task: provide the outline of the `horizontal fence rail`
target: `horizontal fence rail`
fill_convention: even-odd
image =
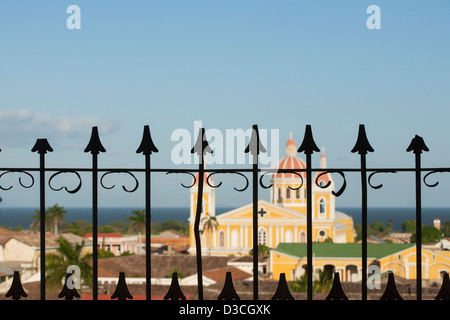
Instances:
[[[415,173],[416,222],[416,261],[421,261],[422,244],[421,231],[422,206],[421,201],[421,189],[422,183],[431,188],[437,186],[439,182],[429,183],[428,179],[433,174],[450,172],[450,167],[437,167],[425,168],[421,167],[421,153],[429,151],[422,138],[416,135],[405,151],[414,153],[415,166],[410,168],[367,168],[366,158],[369,153],[374,151],[367,138],[364,125],[360,125],[356,142],[351,152],[360,155],[360,168],[314,168],[311,163],[313,154],[320,151],[314,141],[311,126],[307,125],[303,141],[297,151],[306,155],[306,168],[282,169],[259,168],[258,160],[260,153],[267,152],[259,137],[258,127],[254,124],[248,147],[244,150],[251,155],[253,166],[249,168],[225,169],[206,169],[204,165],[205,155],[213,152],[208,143],[204,128],[200,129],[191,153],[196,154],[199,160],[198,167],[189,169],[151,168],[151,155],[159,152],[151,137],[149,126],[144,127],[142,140],[136,152],[144,156],[144,165],[140,168],[98,168],[98,156],[106,151],[100,140],[97,127],[93,127],[90,140],[84,151],[92,155],[92,166],[88,168],[67,168],[45,167],[46,154],[54,151],[46,139],[38,139],[31,151],[39,154],[39,167],[0,167],[0,189],[4,191],[12,190],[13,186],[2,186],[2,179],[6,174],[15,173],[21,175],[17,181],[24,188],[32,188],[36,180],[32,173],[39,173],[40,241],[40,253],[45,252],[45,218],[46,204],[46,182],[52,191],[64,190],[70,194],[75,194],[82,188],[83,182],[80,173],[91,173],[92,201],[92,252],[93,300],[98,300],[98,188],[111,189],[116,185],[105,185],[103,179],[110,174],[128,174],[135,183],[131,188],[121,185],[124,191],[130,193],[135,192],[140,186],[139,179],[133,174],[144,173],[145,203],[145,231],[146,299],[151,300],[151,173],[158,173],[191,175],[193,183],[189,185],[181,184],[184,188],[191,188],[197,184],[198,193],[194,225],[194,233],[197,262],[198,299],[203,300],[203,278],[200,235],[200,221],[203,197],[204,181],[210,188],[219,188],[223,183],[213,184],[210,177],[217,174],[234,174],[244,179],[244,184],[239,188],[233,187],[239,193],[252,187],[253,218],[252,222],[253,256],[253,300],[259,300],[258,249],[258,188],[269,189],[272,185],[264,184],[263,177],[279,173],[291,173],[300,178],[301,186],[290,189],[295,190],[306,184],[307,214],[306,234],[307,254],[307,300],[313,300],[312,205],[312,184],[324,189],[329,186],[330,182],[324,185],[319,184],[319,178],[323,175],[330,173],[338,174],[342,179],[341,188],[331,193],[338,198],[345,190],[347,185],[346,173],[359,173],[361,177],[362,258],[362,273],[361,294],[362,300],[367,300],[367,196],[368,186],[374,189],[380,189],[383,185],[373,183],[372,179],[376,174],[404,173]],[[231,273],[227,272],[224,287],[217,299],[221,300],[239,300],[239,296],[234,288]],[[110,299],[124,300],[133,298],[126,285],[125,274],[120,272],[116,290]],[[284,273],[280,275],[280,279],[272,300],[290,300],[294,299],[289,290]],[[180,300],[186,299],[179,285],[177,273],[173,273],[171,285],[164,299],[169,300]],[[21,286],[19,271],[15,271],[12,284],[6,296],[16,300],[27,295]],[[74,174],[78,180],[78,185],[72,189],[65,186],[54,187],[53,179],[61,174]],[[348,300],[341,286],[339,273],[335,273],[332,288],[326,299]],[[40,255],[40,299],[46,301],[46,267],[45,254]],[[402,299],[396,289],[394,277],[390,272],[386,289],[381,299]],[[444,277],[441,289],[436,299],[450,300],[450,284],[447,272]],[[422,300],[422,264],[418,263],[416,269],[416,300]],[[59,297],[68,300],[80,297],[75,288],[68,288],[65,281]],[[314,181],[312,177],[313,172],[319,173]],[[305,173],[305,180],[300,173]]]

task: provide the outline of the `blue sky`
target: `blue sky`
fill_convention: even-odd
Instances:
[[[261,129],[279,130],[280,155],[284,155],[284,145],[291,131],[297,143],[301,142],[306,124],[311,124],[316,142],[321,147],[325,147],[329,167],[359,167],[359,157],[350,152],[355,142],[359,123],[363,123],[375,152],[368,156],[368,167],[413,167],[414,156],[404,151],[415,134],[422,135],[431,151],[422,156],[424,166],[448,167],[450,102],[450,3],[446,1],[297,1],[94,1],[67,0],[30,2],[5,0],[0,3],[0,159],[2,167],[38,166],[38,156],[30,152],[36,138],[47,138],[55,151],[47,156],[47,165],[57,167],[90,167],[90,156],[83,151],[89,139],[91,126],[98,126],[106,152],[98,160],[101,167],[143,167],[143,157],[136,154],[144,125],[150,125],[153,138],[160,152],[152,156],[152,165],[159,168],[178,167],[171,162],[171,151],[178,142],[170,140],[175,129],[186,128],[195,138],[194,121],[201,121],[206,128],[246,130],[256,123]],[[385,184],[381,190],[369,190],[369,206],[414,206],[412,175],[400,174],[382,175],[375,181]],[[190,193],[179,185],[188,182],[189,177],[154,174],[153,179],[153,206],[187,206]],[[109,178],[108,183],[118,185],[114,190],[101,190],[100,206],[143,206],[143,187],[133,194],[121,192],[120,183],[133,184],[125,175]],[[17,183],[18,175],[8,174],[1,179],[3,186],[15,185],[12,190],[2,192],[3,206],[38,206],[37,187],[25,190]],[[236,193],[232,187],[243,183],[234,177],[217,190],[217,205],[231,207],[250,203],[251,192]],[[49,190],[48,204],[56,202],[66,206],[89,206],[89,176],[83,176],[83,189],[75,196]],[[437,189],[424,188],[423,206],[448,206],[449,176],[443,174],[434,176],[441,182]],[[347,190],[337,201],[337,206],[359,206],[359,177],[348,174]],[[74,4],[81,9],[81,30],[68,30],[66,8]],[[369,5],[379,5],[381,12],[381,30],[369,30],[366,25]],[[71,183],[71,177],[61,177],[61,183]],[[268,199],[268,192],[261,190],[261,197]],[[319,155],[312,159],[318,167]]]

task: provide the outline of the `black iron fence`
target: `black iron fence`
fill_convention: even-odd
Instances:
[[[139,172],[144,173],[145,203],[146,299],[151,300],[151,199],[151,176],[154,172],[190,174],[195,181],[189,186],[182,185],[187,188],[197,185],[198,193],[194,226],[194,233],[197,259],[198,299],[203,300],[203,278],[200,233],[200,220],[202,207],[204,183],[214,188],[221,186],[211,184],[210,177],[215,174],[237,174],[246,179],[245,188],[235,190],[242,191],[252,187],[253,218],[252,223],[253,255],[253,300],[258,300],[259,287],[258,260],[258,188],[271,188],[263,183],[263,178],[266,174],[283,173],[291,173],[297,175],[304,184],[302,172],[306,175],[307,225],[306,241],[307,249],[307,299],[312,301],[313,297],[312,207],[313,209],[312,188],[313,183],[322,188],[327,188],[330,184],[322,185],[318,183],[320,176],[330,173],[338,173],[343,179],[342,186],[333,195],[337,197],[343,193],[346,187],[346,172],[352,172],[361,174],[362,260],[362,271],[361,294],[362,300],[367,300],[367,229],[367,186],[377,190],[383,185],[373,185],[372,180],[374,175],[381,173],[409,172],[415,174],[416,224],[416,261],[422,261],[421,215],[422,182],[428,187],[435,187],[438,183],[430,184],[426,180],[430,175],[441,172],[450,172],[450,168],[422,168],[421,163],[421,154],[425,151],[429,151],[422,138],[416,135],[405,151],[414,153],[415,163],[414,168],[367,168],[366,161],[367,154],[374,151],[367,138],[364,125],[360,125],[355,145],[351,152],[360,155],[360,168],[312,168],[312,155],[320,150],[314,142],[311,126],[306,126],[304,138],[297,152],[306,154],[306,168],[282,169],[261,169],[258,162],[260,153],[267,152],[260,139],[258,127],[254,125],[249,143],[244,152],[251,155],[253,167],[238,169],[205,169],[205,154],[214,152],[209,145],[203,128],[199,130],[196,143],[190,152],[198,155],[199,161],[198,169],[151,168],[151,156],[159,151],[151,138],[149,126],[144,127],[142,140],[136,152],[144,156],[144,164],[142,168],[98,168],[98,156],[106,151],[100,140],[97,127],[93,127],[90,140],[84,151],[92,155],[92,166],[88,168],[51,168],[46,166],[46,154],[53,151],[47,139],[38,139],[31,151],[39,154],[39,168],[0,168],[0,178],[7,173],[19,173],[27,175],[31,182],[25,185],[19,177],[19,184],[25,188],[33,187],[35,180],[32,173],[39,172],[39,190],[40,212],[44,213],[46,209],[46,183],[54,191],[64,190],[71,194],[77,193],[83,187],[80,173],[85,172],[92,174],[92,250],[93,300],[98,300],[98,194],[99,186],[108,189],[113,188],[103,185],[103,179],[106,175],[114,173],[126,173],[133,177],[136,183],[133,189],[122,188],[127,192],[134,192],[139,186],[139,181],[133,174]],[[78,185],[71,189],[65,187],[55,188],[52,184],[53,179],[61,173],[72,173],[79,179]],[[223,289],[218,300],[238,300],[239,296],[234,288],[231,273],[227,273]],[[21,284],[19,272],[15,270],[12,284],[6,296],[16,300],[27,295]],[[280,275],[280,279],[272,300],[285,300],[294,299],[289,290],[284,273]],[[126,286],[125,275],[121,272],[116,290],[110,298],[122,300],[133,298]],[[173,273],[172,283],[164,299],[173,300],[186,299],[179,285],[177,273]],[[347,297],[340,284],[339,273],[335,273],[332,288],[326,299],[346,300]],[[45,254],[40,255],[40,300],[46,300],[46,263]],[[395,287],[394,275],[390,272],[386,289],[381,299],[402,299]],[[447,272],[444,276],[441,288],[435,300],[450,300],[450,284]],[[416,300],[422,300],[422,264],[417,262],[416,273]],[[75,288],[68,288],[66,280],[59,297],[69,300],[80,296]],[[40,253],[45,252],[45,214],[40,214]],[[320,172],[315,181],[311,178],[313,172]],[[12,188],[0,186],[4,192]],[[246,175],[251,175],[251,184]]]

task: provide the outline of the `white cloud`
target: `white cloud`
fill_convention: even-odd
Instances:
[[[8,110],[0,111],[0,148],[7,147],[13,148],[32,147],[37,138],[47,138],[52,146],[56,146],[60,148],[79,148],[87,145],[92,127],[97,126],[101,135],[107,135],[119,131],[121,127],[120,121],[116,119],[111,120],[92,115],[72,117],[66,116],[57,116],[49,114],[35,112],[26,109],[16,110]]]

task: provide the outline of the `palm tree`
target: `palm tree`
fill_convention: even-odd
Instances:
[[[216,217],[208,214],[206,217],[202,218],[201,222],[203,223],[203,230],[206,231],[207,235],[207,250],[209,256],[210,254],[210,250],[209,246],[210,238],[210,232],[211,232],[216,229],[219,224]]]
[[[145,211],[143,210],[132,210],[133,215],[135,216],[129,216],[126,218],[130,223],[130,230],[136,230],[138,233],[138,254],[141,254],[141,232],[144,232],[145,228]]]
[[[72,265],[78,266],[80,269],[80,276],[82,281],[92,287],[92,276],[90,262],[92,254],[83,255],[82,250],[84,246],[84,241],[73,246],[64,238],[60,237],[58,240],[59,246],[56,253],[48,254],[46,256],[46,283],[48,283],[50,287],[56,288],[61,286],[61,282],[65,277],[67,272],[67,268]]]
[[[60,207],[57,203],[51,207],[50,206],[46,212],[47,214],[48,212],[48,218],[54,220],[54,233],[58,235],[58,223],[60,223],[64,221],[66,221],[66,219],[64,215],[68,211],[64,210],[64,207]]]
[[[34,229],[38,229],[40,225],[40,210],[35,210],[35,215],[34,215],[30,217],[34,220],[33,221],[30,225],[30,228]],[[47,226],[49,222],[49,214],[47,209],[45,212],[45,225],[46,223],[45,229],[47,229]]]

